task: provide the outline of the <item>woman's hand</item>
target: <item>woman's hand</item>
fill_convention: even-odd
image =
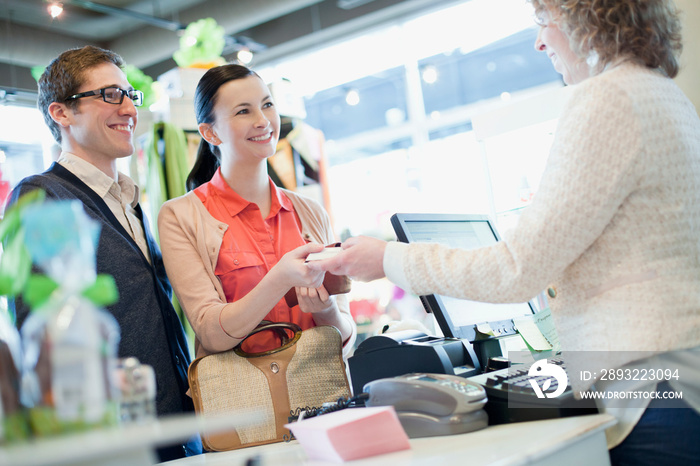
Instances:
[[[299,305],[302,312],[311,314],[316,325],[326,325],[335,327],[340,333],[345,343],[352,335],[354,331],[354,324],[350,315],[343,315],[337,303],[335,296],[330,296],[324,286],[316,288],[310,288],[298,287],[295,289]]]
[[[295,288],[300,308],[302,312],[316,314],[321,313],[325,313],[337,308],[335,301],[329,294],[323,285],[317,288],[297,287]]]
[[[321,286],[325,275],[324,271],[311,269],[305,261],[309,254],[323,250],[324,245],[316,243],[309,243],[287,252],[273,268],[270,272],[274,272],[277,277],[275,278],[286,285],[287,289],[294,287],[302,287],[315,289]]]

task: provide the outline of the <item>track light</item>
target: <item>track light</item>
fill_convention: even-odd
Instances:
[[[237,50],[236,56],[237,60],[244,65],[247,65],[251,63],[253,59],[253,54],[249,49],[245,48],[238,51]]]
[[[346,103],[351,106],[355,106],[359,104],[360,102],[360,96],[358,91],[354,89],[351,89],[347,91],[345,99]]]
[[[54,19],[61,15],[63,11],[63,4],[59,2],[52,2],[47,8],[48,11],[52,18]]]
[[[435,66],[430,65],[423,68],[422,73],[422,80],[428,84],[434,84],[438,79],[438,72]]]

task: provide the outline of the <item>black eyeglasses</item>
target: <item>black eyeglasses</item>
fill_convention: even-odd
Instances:
[[[104,101],[104,102],[117,105],[121,104],[123,102],[124,96],[128,96],[133,102],[134,106],[139,107],[143,105],[143,92],[136,90],[126,90],[116,87],[108,87],[100,89],[76,94],[64,99],[67,101],[81,98],[89,96],[101,95]]]

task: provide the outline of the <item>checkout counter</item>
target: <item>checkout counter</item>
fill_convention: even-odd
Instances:
[[[430,464],[529,465],[610,465],[604,429],[616,424],[615,418],[607,414],[594,414],[491,425],[483,429],[463,434],[410,438],[410,449],[352,461],[356,466],[414,466]],[[408,330],[370,337],[359,345],[348,363],[353,393],[362,393],[364,384],[373,380],[401,375],[412,372],[425,372],[472,377],[483,372],[475,351],[470,342],[452,338],[432,337],[418,331]],[[241,449],[227,452],[215,452],[160,464],[164,466],[292,465],[330,466],[337,463],[308,459],[299,441],[293,440],[288,443],[284,442]]]
[[[554,419],[490,426],[485,429],[465,434],[409,439],[410,449],[352,461],[346,464],[357,466],[420,466],[436,464],[466,464],[510,466],[534,465],[539,466],[587,466],[592,465],[603,466],[610,465],[604,430],[616,422],[612,416],[607,414]],[[163,463],[159,466],[266,466],[281,465],[336,466],[340,463],[308,459],[300,443],[295,440],[288,443],[277,443],[224,452],[215,452]]]
[[[352,461],[356,466],[411,466],[435,464],[525,465],[610,465],[604,429],[616,424],[615,418],[606,413],[490,425],[483,429],[467,433],[409,439],[411,449]],[[161,421],[151,425],[140,426],[128,432],[120,429],[104,432],[92,432],[69,439],[56,439],[33,447],[29,445],[0,453],[0,462],[38,466],[67,464],[115,466],[119,464],[150,465],[154,462],[153,448],[160,444],[187,437],[197,430],[226,430],[241,419],[219,419],[213,423],[191,415],[186,418]],[[417,331],[404,331],[371,337],[360,344],[355,353],[348,361],[354,393],[359,393],[366,382],[411,372],[429,372],[469,377],[483,371],[472,345],[459,339],[431,337]],[[319,466],[337,464],[309,459],[297,440],[223,452],[213,452],[159,464],[163,466],[308,465]]]

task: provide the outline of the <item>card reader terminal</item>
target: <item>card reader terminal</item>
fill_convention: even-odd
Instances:
[[[413,438],[464,433],[484,428],[488,425],[488,416],[483,409],[487,401],[485,390],[481,385],[458,376],[443,374],[414,373],[396,377],[380,379],[367,383],[364,387],[364,392],[370,394],[365,406],[382,406],[393,405],[408,437]]]

